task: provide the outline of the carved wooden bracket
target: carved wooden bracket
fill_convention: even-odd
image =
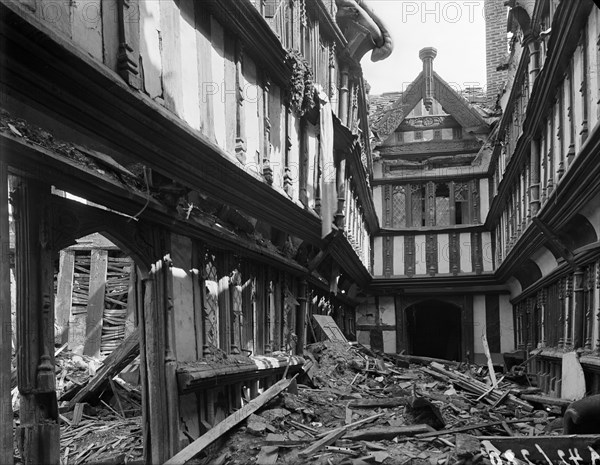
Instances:
[[[132,87],[139,90],[141,87],[141,79],[139,67],[140,55],[139,46],[140,34],[139,27],[140,13],[138,0],[119,0],[118,5],[119,47],[117,59],[118,74]]]

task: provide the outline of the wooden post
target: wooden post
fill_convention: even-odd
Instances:
[[[177,361],[175,346],[173,290],[172,261],[168,256],[163,259],[165,286],[166,322],[165,327],[166,331],[165,338],[165,375],[166,389],[168,434],[169,444],[169,457],[175,454],[180,450],[179,439],[179,400],[176,375]]]
[[[57,323],[61,329],[60,342],[61,345],[68,342],[69,326],[69,319],[71,311],[72,301],[74,269],[74,250],[63,250],[60,252],[59,269],[57,284],[56,317]]]
[[[20,179],[14,194],[16,237],[17,327],[19,349],[17,355],[18,388],[21,395],[20,406],[20,425],[17,431],[17,439],[24,464],[46,463],[59,465],[60,459],[58,408],[55,389],[54,360],[54,323],[53,286],[54,270],[53,266],[49,200],[50,187],[25,179]]]
[[[257,268],[255,294],[255,310],[254,314],[255,318],[254,324],[256,329],[254,336],[255,339],[254,344],[255,355],[260,355],[264,354],[266,334],[265,333],[265,325],[266,321],[265,314],[265,310],[267,298],[266,271],[265,266],[259,265]]]
[[[306,295],[307,289],[307,285],[306,280],[302,279],[300,282],[298,289],[298,299],[299,304],[297,308],[296,327],[297,340],[296,343],[296,353],[302,356],[306,340],[306,329],[305,331],[307,308],[307,299]]]
[[[102,333],[103,316],[105,304],[105,291],[107,271],[107,267],[108,251],[99,249],[93,249],[91,254],[90,277],[86,324],[86,335],[83,353],[88,356],[99,358],[100,354]]]
[[[574,331],[573,332],[573,348],[577,349],[583,347],[584,341],[584,318],[585,314],[584,309],[584,294],[583,283],[584,271],[582,267],[578,267],[575,271],[574,276],[574,281],[573,324]]]
[[[11,338],[12,334],[11,317],[10,276],[10,264],[9,255],[10,251],[9,230],[8,170],[6,164],[0,162],[0,268],[0,402],[0,463],[13,465],[13,415],[11,399],[11,361],[12,355]]]
[[[219,339],[218,343],[221,349],[225,352],[230,351],[232,340],[232,336],[231,332],[232,328],[231,321],[232,310],[231,299],[231,281],[230,274],[232,266],[231,265],[232,261],[229,253],[223,252],[218,255],[217,260],[218,282]]]
[[[149,279],[145,281],[144,304],[145,357],[146,363],[145,369],[148,400],[146,404],[148,408],[147,417],[149,425],[149,444],[148,459],[149,463],[162,463],[168,459],[168,426],[165,420],[168,416],[165,371],[165,285],[163,260],[159,260],[152,265]]]
[[[343,125],[348,126],[348,117],[349,95],[349,73],[347,65],[343,65],[341,72],[341,82],[339,96],[339,117]]]

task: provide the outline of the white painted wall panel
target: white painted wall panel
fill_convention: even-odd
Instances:
[[[486,331],[486,316],[485,295],[475,295],[473,298],[473,326],[474,348],[474,352],[479,354],[484,353],[483,343],[481,337]]]
[[[487,272],[494,271],[493,250],[492,244],[491,233],[489,232],[482,232],[482,252],[483,270]]]
[[[510,296],[503,294],[499,296],[500,318],[500,328],[501,332],[500,336],[501,348],[501,352],[509,352],[515,350],[514,341],[514,329],[512,305],[510,303]]]
[[[427,270],[426,265],[426,235],[415,235],[415,273],[418,275],[422,275],[426,274]]]
[[[405,275],[404,266],[404,236],[396,236],[393,240],[393,272],[392,270],[393,275]]]
[[[471,249],[471,237],[470,233],[461,233],[459,237],[460,251],[460,271],[464,273],[472,272],[473,270],[472,266]]]
[[[380,236],[374,238],[374,272],[373,270],[375,276],[383,276],[383,257],[382,253],[383,243],[383,238]]]
[[[376,214],[379,220],[380,225],[383,225],[383,186],[373,186],[373,200]]]
[[[438,234],[437,237],[438,263],[438,272],[441,274],[446,274],[450,272],[449,255],[449,234]]]

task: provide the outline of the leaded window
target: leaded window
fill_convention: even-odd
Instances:
[[[446,183],[440,183],[435,185],[435,225],[440,226],[446,226],[450,225],[450,194],[449,185]]]
[[[393,187],[392,200],[393,213],[392,222],[392,226],[395,228],[402,228],[407,226],[406,217],[406,190],[405,186],[398,185]]]
[[[391,187],[391,207],[389,211],[391,216],[389,223],[393,228],[416,228],[426,226],[446,226],[466,224],[471,224],[477,218],[473,209],[478,208],[476,200],[477,194],[477,181],[468,181],[466,182],[444,182],[421,184],[396,185]]]

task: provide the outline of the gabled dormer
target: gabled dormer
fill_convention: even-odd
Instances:
[[[483,113],[470,104],[465,97],[439,76],[433,69],[433,61],[437,54],[436,48],[429,47],[421,50],[419,56],[423,63],[423,70],[404,92],[400,93],[395,101],[374,113],[372,127],[374,133],[373,146],[383,148],[381,155],[398,155],[404,153],[413,155],[424,151],[438,154],[473,153],[478,151],[489,132],[489,126]],[[413,142],[416,146],[406,145]],[[397,150],[390,149],[397,146]]]

